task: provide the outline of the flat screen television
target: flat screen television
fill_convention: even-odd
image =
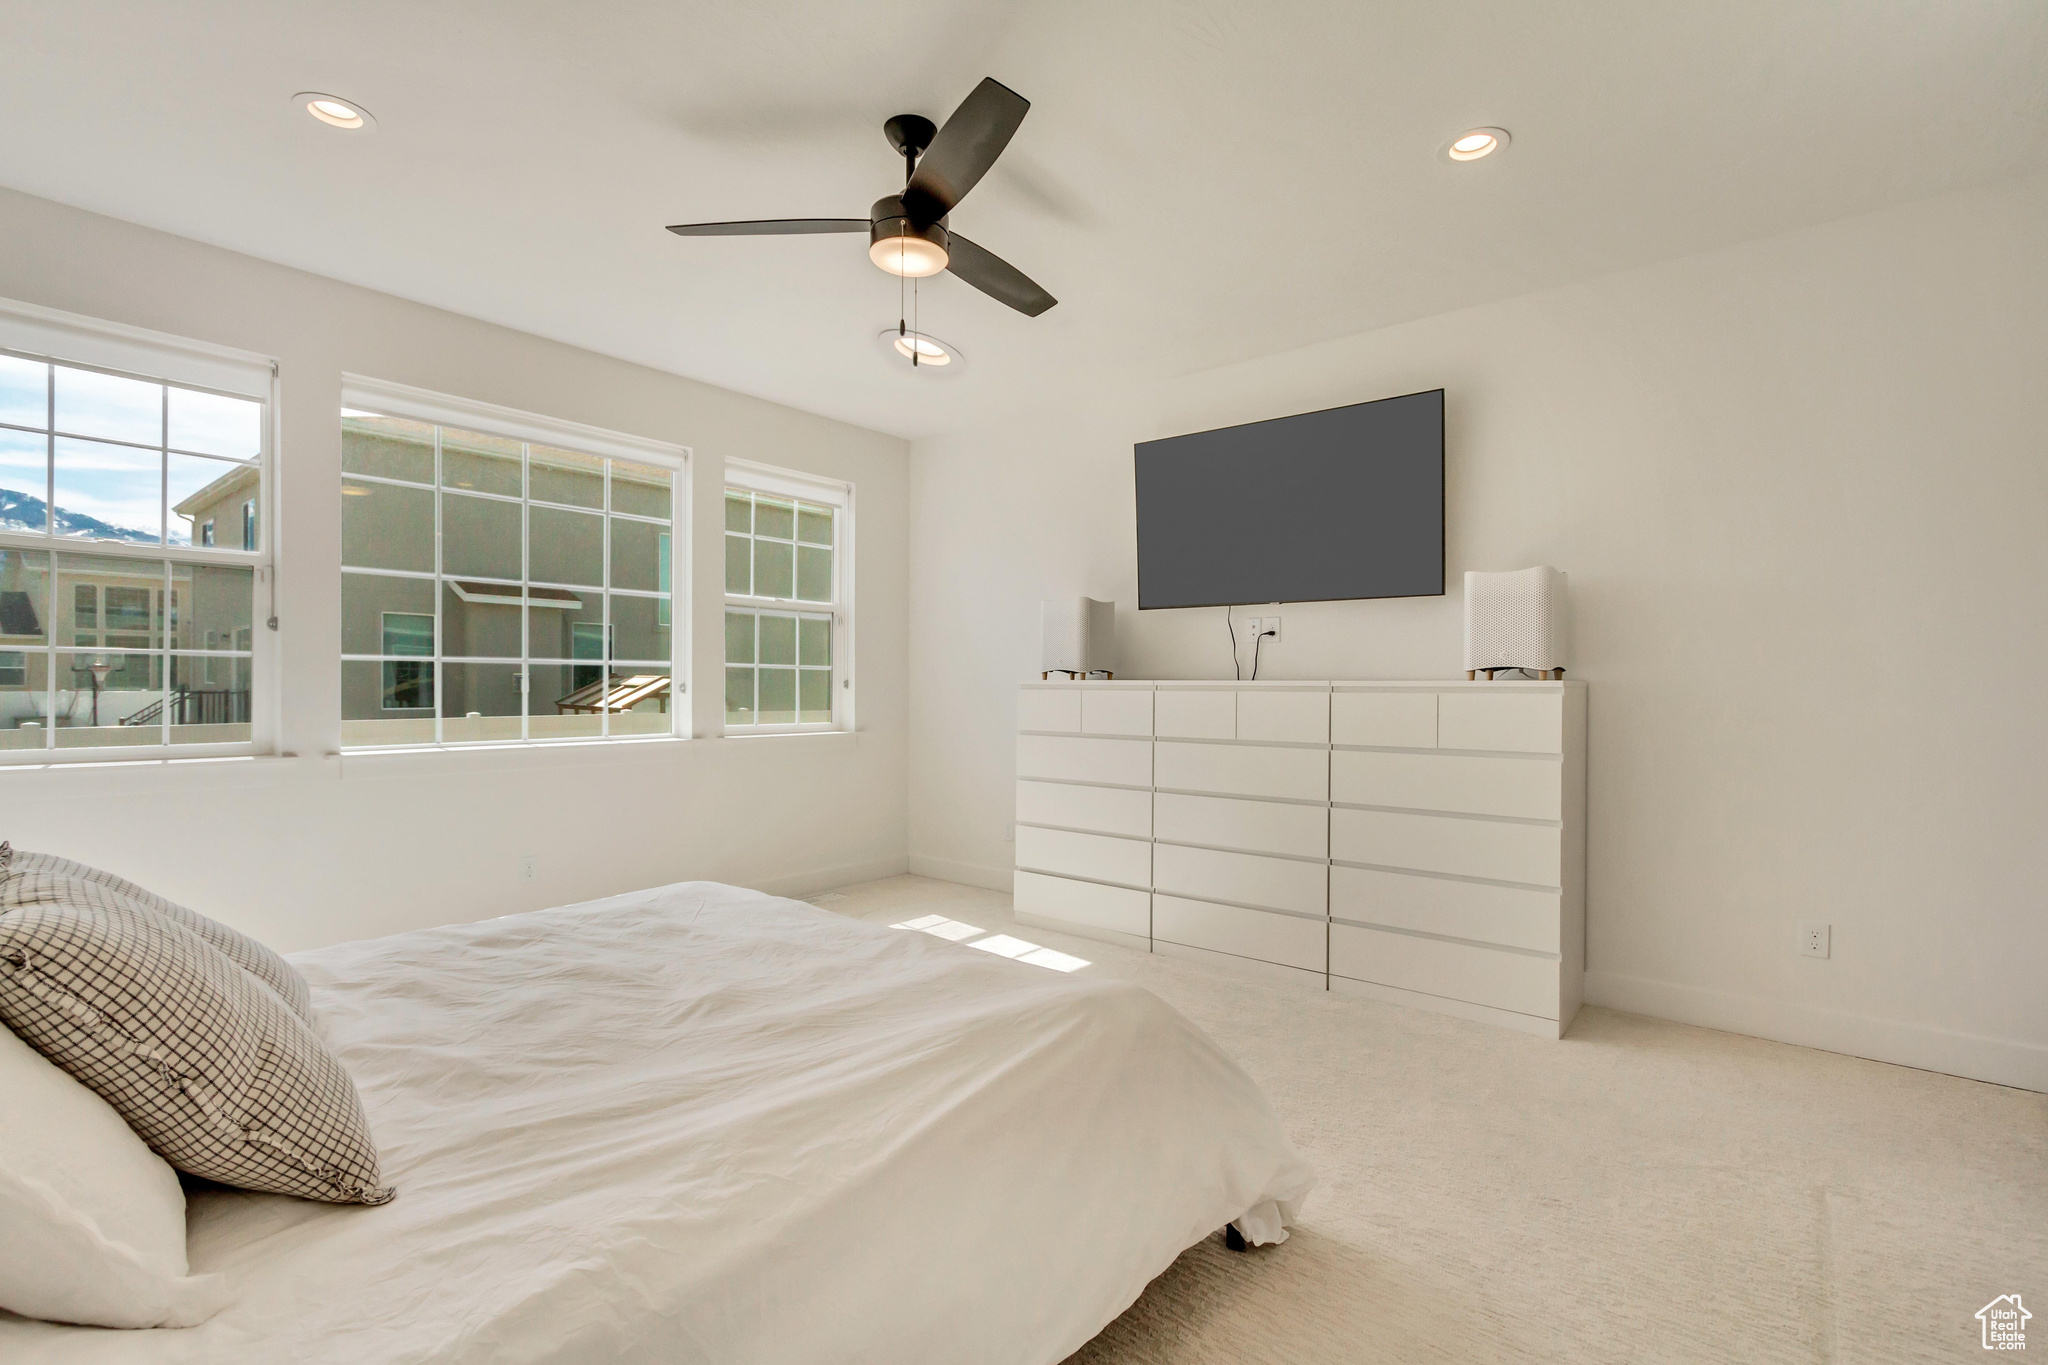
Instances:
[[[1439,595],[1445,592],[1444,391],[1440,389],[1136,444],[1135,451],[1139,609]]]

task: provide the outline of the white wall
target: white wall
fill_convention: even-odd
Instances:
[[[797,894],[902,869],[905,844],[906,447],[902,440],[26,196],[0,190],[0,295],[262,353],[280,361],[279,567],[283,758],[233,764],[29,771],[0,767],[0,837],[112,869],[289,950],[431,924],[479,918],[685,878],[708,877]],[[347,371],[694,447],[693,672],[697,732],[717,734],[721,701],[722,461],[737,456],[854,481],[858,493],[857,734],[698,741],[650,748],[426,754],[333,760],[339,737],[339,389]],[[537,882],[515,881],[516,862],[537,854]]]
[[[912,869],[1006,886],[1015,682],[1035,674],[1038,599],[1083,593],[1116,600],[1124,677],[1229,677],[1220,610],[1135,612],[1132,442],[1438,386],[1448,388],[1449,597],[1289,607],[1262,677],[1460,678],[1461,572],[1551,563],[1570,572],[1578,622],[1573,675],[1591,683],[1589,983],[1592,1002],[2048,1090],[2048,409],[2048,179],[1979,190],[1228,367],[1136,393],[1087,398],[988,430],[918,442],[912,453]],[[1832,960],[1795,956],[1795,924],[1804,917],[1833,923]]]

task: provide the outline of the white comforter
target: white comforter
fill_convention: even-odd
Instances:
[[[1255,1085],[1201,1032],[1146,990],[1083,972],[1072,976],[716,883],[685,883],[594,903],[340,946],[298,956],[331,1041],[357,1078],[397,1199],[381,1209],[345,1208],[240,1192],[195,1193],[189,1206],[192,1269],[232,1276],[235,1304],[197,1329],[133,1332],[58,1327],[0,1316],[0,1361],[27,1362],[491,1362],[854,1362],[1051,1365],[1101,1329],[1186,1247],[1236,1218],[1260,1239],[1275,1240],[1313,1180]]]

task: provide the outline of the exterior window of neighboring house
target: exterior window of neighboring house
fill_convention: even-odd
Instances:
[[[383,666],[382,710],[430,710],[434,706],[433,689],[434,620],[431,614],[382,613],[382,649],[388,657]]]
[[[250,752],[256,742],[256,593],[273,553],[251,536],[239,550],[216,547],[208,530],[219,507],[259,508],[268,488],[270,362],[171,339],[142,339],[126,329],[14,305],[0,305],[0,760],[88,758],[95,752],[177,747],[179,753]]]
[[[342,743],[351,748],[660,737],[689,733],[679,696],[671,542],[687,492],[685,450],[370,381],[346,380],[342,415]]]
[[[244,502],[242,508],[242,549],[253,550],[257,547],[257,504],[253,499]]]
[[[595,683],[602,675],[601,662],[605,655],[605,632],[601,622],[574,622],[572,626],[572,659],[592,661],[588,664],[572,669],[571,680],[573,686],[580,689]]]
[[[729,734],[851,728],[852,489],[850,485],[731,460],[728,464],[725,497],[725,727]]]

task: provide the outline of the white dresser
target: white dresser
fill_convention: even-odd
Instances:
[[[1584,765],[1586,694],[1583,682],[1449,683],[1097,681],[1024,683],[1018,697],[1015,902],[1019,920],[1162,952],[1209,957],[1310,987],[1359,993],[1558,1037],[1579,1007],[1584,960]]]

